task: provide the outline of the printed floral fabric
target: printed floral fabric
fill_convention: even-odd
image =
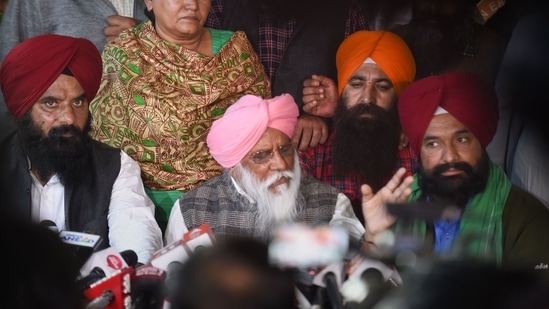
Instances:
[[[123,150],[140,164],[145,186],[154,190],[177,190],[188,191],[208,179],[221,174],[222,169],[209,153],[206,143],[206,137],[213,121],[219,118],[232,103],[245,94],[253,94],[267,98],[271,97],[270,82],[253,48],[243,32],[237,30],[215,56],[210,57],[158,38],[151,21],[147,21],[124,33],[116,40],[107,44],[103,52],[103,75],[100,90],[90,105],[93,121],[92,135],[95,139]],[[213,32],[218,30],[208,29]]]

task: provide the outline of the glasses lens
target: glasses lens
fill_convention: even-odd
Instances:
[[[255,164],[263,164],[269,161],[272,156],[273,151],[269,150],[268,151],[264,151],[258,152],[252,155],[251,158]]]
[[[279,148],[279,153],[283,156],[288,156],[293,155],[294,151],[294,149],[293,144],[289,143],[289,144],[284,145]]]

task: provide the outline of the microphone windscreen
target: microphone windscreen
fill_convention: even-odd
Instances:
[[[129,266],[136,268],[137,263],[138,261],[138,257],[135,251],[131,250],[127,250],[120,252],[120,254]]]
[[[56,233],[60,232],[59,231],[57,225],[51,220],[43,220],[38,224],[45,227],[46,227],[52,231]]]

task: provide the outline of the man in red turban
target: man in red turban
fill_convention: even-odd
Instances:
[[[58,230],[84,231],[96,234],[103,239],[96,249],[113,246],[120,251],[131,249],[137,253],[139,262],[145,264],[162,245],[162,235],[154,216],[154,206],[145,193],[138,164],[123,152],[93,140],[89,137],[90,125],[89,103],[96,94],[100,83],[102,66],[100,54],[92,43],[85,39],[49,34],[31,38],[14,47],[6,56],[0,68],[0,85],[8,110],[17,123],[17,128],[2,133],[0,140],[0,193],[6,206],[27,220],[38,222],[46,220],[54,222]],[[86,257],[77,262],[84,263]]]
[[[335,110],[321,116],[334,117],[329,139],[323,144],[299,153],[304,172],[341,190],[350,198],[357,216],[362,219],[361,197],[360,186],[364,183],[369,184],[376,191],[383,186],[399,167],[406,167],[408,176],[412,174],[415,162],[407,142],[402,134],[396,106],[398,96],[415,77],[415,63],[410,50],[401,38],[391,32],[383,31],[358,31],[346,38],[339,47],[336,56],[338,79],[337,90],[334,82],[323,76],[315,76],[304,83],[304,102],[317,101],[319,105],[335,106]]]
[[[339,224],[346,227],[351,237],[357,240],[364,234],[364,228],[353,212],[348,198],[334,188],[309,176],[302,175],[296,152],[291,141],[299,114],[298,109],[292,96],[287,93],[270,99],[265,99],[252,95],[245,95],[227,109],[223,117],[214,122],[207,138],[207,143],[212,155],[225,169],[223,174],[213,178],[202,185],[182,195],[172,209],[166,231],[166,243],[170,243],[178,239],[191,227],[207,223],[211,226],[216,237],[236,235],[252,237],[263,240],[269,240],[279,225],[292,222],[321,223]]]
[[[398,108],[403,129],[419,159],[419,169],[412,179],[396,175],[377,195],[367,186],[363,187],[364,199],[363,204],[368,230],[367,236],[374,240],[377,233],[388,228],[395,222],[395,218],[387,214],[385,204],[406,199],[422,202],[422,213],[431,209],[436,219],[417,216],[411,224],[402,225],[397,219],[396,225],[402,233],[409,233],[424,242],[425,248],[437,255],[485,260],[500,266],[536,270],[537,274],[549,280],[549,248],[546,243],[549,238],[549,210],[534,196],[512,184],[501,168],[491,161],[486,151],[486,147],[495,134],[498,118],[498,106],[495,91],[484,79],[471,73],[453,72],[437,76],[431,76],[414,82],[404,90],[399,99]],[[436,214],[436,204],[446,211]]]

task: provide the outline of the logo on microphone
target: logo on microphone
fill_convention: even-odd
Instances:
[[[117,270],[121,269],[125,267],[124,263],[120,257],[120,256],[114,254],[110,254],[106,257],[107,265],[111,268]]]

